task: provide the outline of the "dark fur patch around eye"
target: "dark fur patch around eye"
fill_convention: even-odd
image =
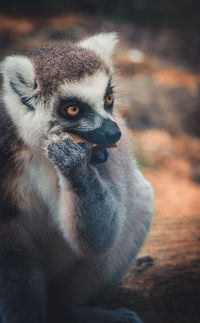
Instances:
[[[106,90],[104,97],[104,109],[109,112],[112,112],[114,103],[114,99],[111,105],[107,105],[106,102],[106,96],[110,94],[113,94],[114,92],[114,86],[111,85],[111,80],[109,80]]]
[[[97,112],[87,103],[77,99],[78,98],[66,97],[61,97],[57,102],[55,105],[55,109],[53,115],[53,120],[50,122],[49,127],[50,131],[53,131],[53,129],[59,132],[67,131],[70,132],[74,132],[74,130],[77,130],[80,134],[83,132],[88,131],[88,129],[93,128],[94,124],[94,121],[97,115]],[[71,118],[71,117],[62,113],[62,109],[66,107],[71,104],[78,105],[80,109],[80,113],[76,116]]]
[[[115,86],[111,85],[111,80],[109,80],[106,90],[105,96],[109,94],[109,93],[113,94],[114,92],[114,87]]]
[[[87,112],[88,116],[92,110],[90,106],[86,103],[78,99],[73,97],[68,97],[70,98],[60,98],[59,102],[57,106],[57,112],[63,117],[70,120],[79,119],[83,117]],[[80,111],[78,115],[74,117],[69,115],[65,114],[65,109],[70,106],[75,106],[79,107]]]

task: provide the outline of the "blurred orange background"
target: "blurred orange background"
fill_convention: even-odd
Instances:
[[[119,110],[127,121],[129,128],[130,142],[137,159],[139,167],[145,176],[153,185],[155,192],[155,213],[154,222],[147,243],[138,259],[125,278],[120,292],[114,292],[113,301],[106,302],[109,308],[128,307],[136,311],[146,323],[180,323],[200,322],[199,301],[199,289],[200,279],[199,275],[200,193],[200,61],[199,57],[200,47],[200,3],[196,0],[167,0],[117,0],[113,1],[71,0],[35,0],[34,2],[9,0],[2,0],[0,7],[0,60],[9,54],[23,54],[45,43],[57,41],[75,41],[100,32],[117,31],[120,40],[115,56],[115,61],[117,78],[116,89]]]

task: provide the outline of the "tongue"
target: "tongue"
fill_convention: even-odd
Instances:
[[[96,156],[99,158],[101,158],[101,156],[104,156],[104,151],[105,149],[97,147],[94,151]]]
[[[104,148],[98,147],[94,147],[93,149],[92,158],[92,162],[97,163],[95,164],[99,163],[103,163],[107,161],[109,155],[106,149]]]

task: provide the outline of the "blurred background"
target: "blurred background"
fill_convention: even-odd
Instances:
[[[119,108],[129,125],[131,142],[138,160],[139,167],[155,189],[155,217],[151,233],[146,246],[121,287],[107,303],[115,307],[123,305],[137,310],[145,322],[189,322],[200,322],[199,300],[200,296],[200,250],[199,246],[200,234],[200,71],[200,2],[196,0],[95,0],[38,0],[30,1],[0,0],[0,59],[9,54],[22,53],[35,48],[46,42],[65,40],[75,41],[98,32],[115,31],[119,33],[120,42],[115,57],[119,83],[117,87],[121,97]]]

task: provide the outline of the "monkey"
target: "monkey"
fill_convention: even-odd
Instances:
[[[125,274],[145,241],[152,221],[153,209],[153,190],[151,185],[144,177],[138,168],[136,160],[131,150],[125,121],[120,116],[117,105],[117,94],[115,86],[113,55],[118,41],[117,33],[101,33],[75,43],[65,42],[45,45],[24,55],[7,56],[1,63],[1,70],[3,81],[0,109],[0,292],[0,315],[3,323],[23,323],[78,322],[82,323],[127,322],[142,322],[133,311],[127,309],[107,310],[94,305],[94,300],[118,283]]]

